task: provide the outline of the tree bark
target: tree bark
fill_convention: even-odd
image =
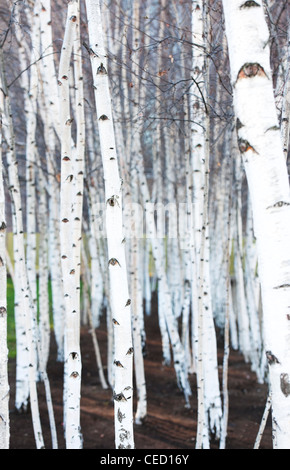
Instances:
[[[106,227],[107,245],[108,251],[107,265],[110,277],[110,302],[114,327],[114,368],[115,372],[114,389],[115,429],[115,444],[117,449],[134,448],[133,417],[133,356],[131,314],[131,301],[129,297],[125,250],[125,240],[123,236],[122,207],[122,185],[119,172],[112,113],[108,74],[108,58],[104,47],[103,24],[99,1],[86,0],[88,23],[90,54],[94,83],[95,100],[105,183]]]
[[[289,321],[290,295],[290,204],[288,174],[284,157],[274,98],[269,48],[269,34],[261,0],[246,2],[239,0],[223,0],[223,5],[227,38],[228,42],[238,142],[245,167],[252,205],[255,236],[257,240],[258,266],[262,295],[264,332],[265,349],[269,367],[269,384],[272,396],[273,448],[290,448],[289,420],[290,416],[290,364],[289,337],[290,325]]]
[[[5,199],[3,179],[2,168],[2,120],[3,106],[4,102],[2,93],[0,93],[0,339],[1,337],[0,346],[0,449],[9,449],[10,439],[9,399],[8,365],[7,331],[7,279],[6,256],[6,230],[5,207]]]

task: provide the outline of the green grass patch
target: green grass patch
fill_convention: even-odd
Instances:
[[[9,352],[9,358],[16,358],[16,339],[15,328],[14,305],[14,293],[13,282],[9,276],[7,279],[7,340]]]

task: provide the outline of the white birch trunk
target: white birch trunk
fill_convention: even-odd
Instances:
[[[64,305],[61,284],[61,265],[59,262],[60,257],[59,216],[59,185],[56,176],[56,164],[55,160],[57,136],[60,136],[59,109],[57,78],[54,60],[54,50],[52,36],[52,22],[50,0],[43,0],[40,12],[41,42],[41,47],[42,59],[39,63],[42,82],[42,104],[39,109],[41,110],[44,129],[44,138],[46,146],[46,154],[48,181],[47,190],[49,194],[49,221],[48,226],[49,241],[48,245],[49,249],[49,269],[51,282],[52,296],[52,304],[54,331],[57,347],[57,360],[63,361],[64,357]]]
[[[21,219],[22,215],[21,200],[19,209],[12,202],[13,222],[13,247],[14,269],[15,273],[14,282],[14,312],[15,320],[16,342],[16,380],[15,407],[19,412],[27,411],[29,400],[29,384],[27,364],[28,360],[28,351],[26,343],[27,339],[25,333],[25,319],[24,310],[20,308],[21,306],[20,300],[21,296],[19,277],[19,266],[16,261],[18,246],[17,248],[18,239],[23,237],[18,234],[16,216],[17,211],[21,212]],[[26,70],[28,63],[23,38],[20,32],[19,28],[15,28],[15,32],[19,45],[18,51],[20,65],[22,70]],[[21,77],[22,86],[26,93],[24,103],[24,112],[28,113],[28,107],[27,103],[28,99],[29,82],[27,73],[23,73]],[[6,123],[7,129],[6,128],[8,142],[10,138],[12,144],[14,140],[12,121]],[[20,24],[19,15],[19,5],[16,5],[14,12],[19,24]],[[23,231],[22,218],[19,231]],[[13,181],[14,177],[11,171],[11,178]]]
[[[9,449],[10,439],[9,397],[8,364],[7,331],[7,280],[6,257],[6,230],[5,207],[5,199],[2,169],[2,117],[4,101],[2,92],[0,95],[0,339],[1,337],[0,346],[0,449]]]
[[[134,85],[131,96],[133,103],[133,123],[131,124],[132,140],[132,145],[130,158],[131,162],[131,168],[128,191],[131,197],[126,199],[132,209],[130,215],[127,219],[133,229],[129,241],[130,245],[130,280],[132,303],[132,325],[134,354],[135,376],[137,392],[137,408],[135,418],[136,424],[141,424],[147,413],[147,400],[145,374],[142,346],[143,314],[142,271],[141,241],[143,236],[143,213],[140,214],[138,177],[136,167],[136,162],[141,156],[141,133],[139,116],[140,110],[140,97],[139,66],[140,57],[137,51],[140,45],[140,9],[139,2],[135,0],[133,3],[133,23],[134,27],[132,41],[133,54],[132,55],[132,81]]]
[[[124,239],[123,234],[122,209],[122,185],[120,180],[113,122],[108,75],[108,62],[106,52],[104,48],[103,25],[99,1],[86,0],[89,36],[91,63],[94,81],[95,98],[105,185],[106,217],[106,228],[108,252],[108,260],[107,264],[110,276],[110,300],[115,338],[114,351],[115,357],[114,362],[115,370],[114,393],[115,417],[115,444],[117,449],[134,448],[133,419],[133,385],[132,381],[133,369],[133,350],[132,343],[131,310],[128,287]]]
[[[285,82],[283,93],[282,105],[281,116],[281,126],[282,136],[283,150],[286,161],[287,160],[289,148],[290,128],[290,23],[288,18],[288,43],[286,59]]]
[[[39,229],[39,254],[38,258],[39,288],[38,300],[39,320],[39,329],[40,343],[42,358],[42,366],[45,371],[49,357],[50,345],[50,330],[49,307],[48,276],[48,227],[46,213],[47,215],[47,202],[45,184],[45,179],[41,168],[39,168],[37,174],[37,178],[38,206],[37,220]]]
[[[290,205],[288,176],[285,161],[276,111],[273,89],[268,42],[269,34],[261,1],[247,2],[240,0],[223,0],[223,3],[231,69],[231,79],[233,88],[239,147],[243,157],[252,204],[255,235],[257,242],[259,275],[261,282],[263,309],[265,349],[269,366],[269,378],[272,402],[273,446],[279,449],[290,449],[289,419],[290,415],[290,357],[289,340],[290,326],[289,319],[290,297],[289,293],[290,281]]]
[[[73,151],[71,135],[71,115],[69,89],[69,80],[71,73],[70,63],[73,47],[73,43],[76,38],[76,28],[78,17],[77,1],[73,0],[68,3],[67,18],[59,68],[60,109],[61,135],[61,195],[60,218],[61,261],[63,280],[63,287],[65,310],[65,322],[64,355],[65,365],[64,388],[64,415],[66,446],[70,449],[82,449],[82,441],[80,421],[81,368],[81,357],[79,339],[80,318],[79,313],[79,304],[77,292],[77,277],[79,270],[75,264],[75,253],[73,247],[74,240],[73,233],[75,225],[73,210],[74,197],[73,188],[74,184]]]
[[[13,127],[11,107],[6,83],[3,52],[0,48],[0,74],[1,88],[4,98],[4,111],[3,119],[5,116],[5,137],[8,144],[7,159],[9,187],[12,201],[14,244],[14,251],[16,297],[16,300],[22,308],[16,309],[16,315],[20,316],[21,324],[22,341],[19,347],[18,353],[23,355],[20,371],[22,374],[15,379],[20,381],[21,387],[19,388],[20,396],[16,396],[16,408],[20,410],[26,410],[30,397],[30,403],[34,433],[37,449],[44,448],[44,443],[43,439],[38,404],[38,400],[36,383],[37,377],[37,349],[35,332],[36,330],[36,316],[34,306],[32,302],[30,289],[26,267],[21,200],[20,189],[17,166],[14,132]],[[20,320],[16,316],[15,321]]]
[[[193,49],[192,70],[193,87],[192,106],[191,150],[192,154],[193,189],[194,217],[194,246],[192,264],[197,283],[197,288],[193,279],[193,294],[198,300],[196,304],[197,310],[193,309],[195,315],[194,324],[198,348],[196,352],[197,368],[199,414],[196,448],[209,446],[209,436],[210,432],[219,436],[221,415],[222,415],[217,363],[216,341],[211,300],[209,257],[210,252],[208,205],[209,166],[209,119],[207,105],[209,94],[207,89],[209,85],[208,76],[208,66],[205,59],[204,52],[206,29],[206,19],[204,11],[207,6],[205,2],[192,1],[192,35],[194,44],[199,44],[199,48]]]
[[[26,126],[26,216],[26,257],[28,278],[32,297],[35,307],[37,306],[36,255],[36,199],[35,186],[36,146],[36,131],[37,109],[38,83],[38,70],[37,61],[40,55],[40,30],[38,10],[37,6],[34,6],[32,18],[32,30],[31,34],[32,48],[30,59],[31,66],[30,69],[30,77],[27,103]]]

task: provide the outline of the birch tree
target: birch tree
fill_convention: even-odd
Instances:
[[[290,205],[288,176],[275,106],[269,48],[269,34],[261,1],[223,0],[225,23],[229,52],[238,144],[243,158],[251,199],[255,234],[257,242],[259,276],[261,283],[265,348],[269,369],[269,385],[272,397],[272,413],[273,447],[279,449],[290,448],[289,417],[290,413],[290,404],[289,400],[290,390],[289,318],[290,256],[289,240],[290,234]]]
[[[5,200],[2,165],[2,128],[3,98],[3,94],[0,92],[0,339],[1,337],[0,346],[0,449],[8,449],[10,441],[10,430],[9,407],[9,393],[8,370],[8,359],[7,336],[7,279],[6,256],[6,230],[5,207]]]
[[[103,37],[103,21],[99,1],[86,0],[86,4],[88,24],[90,57],[94,83],[94,92],[104,176],[105,190],[106,218],[107,254],[107,265],[110,277],[110,302],[114,327],[114,370],[115,374],[113,395],[114,401],[115,429],[115,448],[134,448],[133,419],[133,386],[132,382],[133,366],[133,353],[131,323],[131,301],[129,297],[125,251],[125,240],[123,234],[122,209],[122,186],[119,171],[111,104],[108,71],[108,60]]]
[[[79,230],[75,231],[75,220],[78,216],[73,213],[75,199],[73,191],[75,178],[74,169],[74,149],[72,143],[71,127],[72,121],[72,111],[70,105],[70,99],[69,86],[71,74],[71,59],[74,42],[77,38],[76,29],[79,19],[78,1],[73,0],[68,3],[66,24],[60,60],[58,81],[60,92],[61,153],[61,185],[60,208],[60,228],[62,279],[65,310],[65,324],[64,353],[65,366],[64,389],[64,415],[66,446],[70,449],[77,449],[82,448],[82,441],[80,419],[81,368],[82,368],[79,337],[80,331],[79,295],[80,291],[77,287],[78,283],[77,279],[80,275],[80,267],[76,265],[76,259],[80,259],[74,248],[80,247],[79,242],[75,245],[75,234],[79,239]],[[77,223],[81,222],[80,218]]]
[[[39,109],[43,124],[43,133],[46,149],[46,161],[47,177],[48,183],[46,187],[49,197],[48,202],[49,208],[48,212],[49,216],[48,223],[48,243],[49,257],[48,264],[50,276],[52,293],[52,308],[54,331],[58,353],[57,357],[59,361],[63,361],[64,357],[64,303],[62,291],[59,287],[61,283],[61,263],[59,263],[60,255],[59,203],[60,195],[59,184],[56,177],[57,173],[57,166],[56,159],[57,145],[60,138],[60,120],[56,65],[54,59],[54,49],[52,27],[51,7],[50,0],[44,0],[39,12],[40,22],[41,58],[39,65],[39,69],[41,85],[42,102]]]
[[[193,43],[198,45],[193,49],[192,72],[193,88],[191,100],[192,123],[191,130],[191,146],[192,158],[194,218],[194,247],[192,251],[192,266],[193,330],[194,336],[193,345],[197,344],[197,350],[193,349],[196,356],[197,370],[199,411],[197,447],[209,445],[209,430],[218,436],[220,432],[221,404],[217,369],[216,340],[212,313],[209,258],[210,249],[209,244],[209,220],[208,209],[209,173],[209,114],[208,107],[209,93],[208,66],[205,56],[205,51],[207,35],[207,2],[192,1],[192,31]]]
[[[15,280],[16,292],[16,298],[19,303],[15,318],[16,322],[21,320],[21,342],[18,346],[18,354],[22,354],[21,374],[18,377],[22,386],[19,388],[20,398],[16,395],[16,409],[26,411],[30,401],[33,426],[36,444],[37,448],[44,448],[42,429],[39,412],[37,388],[36,386],[37,376],[37,348],[35,332],[36,330],[36,317],[33,305],[26,266],[26,260],[24,242],[21,198],[16,156],[14,126],[13,125],[11,107],[6,80],[3,55],[3,50],[0,48],[0,72],[1,92],[4,100],[3,129],[5,129],[5,139],[7,143],[7,154],[8,176],[9,186],[12,204],[13,219]]]

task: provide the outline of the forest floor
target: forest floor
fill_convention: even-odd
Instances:
[[[156,313],[145,319],[147,340],[146,345],[145,370],[147,388],[148,414],[144,423],[134,427],[136,449],[195,449],[197,409],[195,374],[191,378],[192,389],[191,408],[186,408],[183,396],[177,386],[173,367],[165,367],[162,363],[160,335]],[[256,377],[240,353],[231,350],[229,358],[228,387],[229,395],[229,407],[228,430],[226,449],[253,449],[254,444],[264,410],[267,396],[267,385],[257,383]],[[84,449],[114,449],[114,427],[112,393],[111,389],[103,390],[99,380],[91,335],[87,328],[82,328],[81,335],[82,370],[81,411],[81,424]],[[10,403],[10,449],[36,449],[30,412],[23,414],[15,413],[14,408],[15,382],[15,360],[9,360]],[[50,360],[48,366],[48,371],[58,436],[58,448],[64,450],[65,444],[63,436],[62,415],[63,365],[56,361],[56,351],[54,339],[52,335]],[[39,401],[45,448],[51,449],[50,431],[43,385],[39,383]],[[97,333],[105,372],[106,366],[107,335],[104,319]],[[259,449],[272,449],[270,417],[268,420]],[[222,372],[223,346],[222,341],[218,349],[220,375]],[[218,449],[218,442],[212,440],[210,449]]]

